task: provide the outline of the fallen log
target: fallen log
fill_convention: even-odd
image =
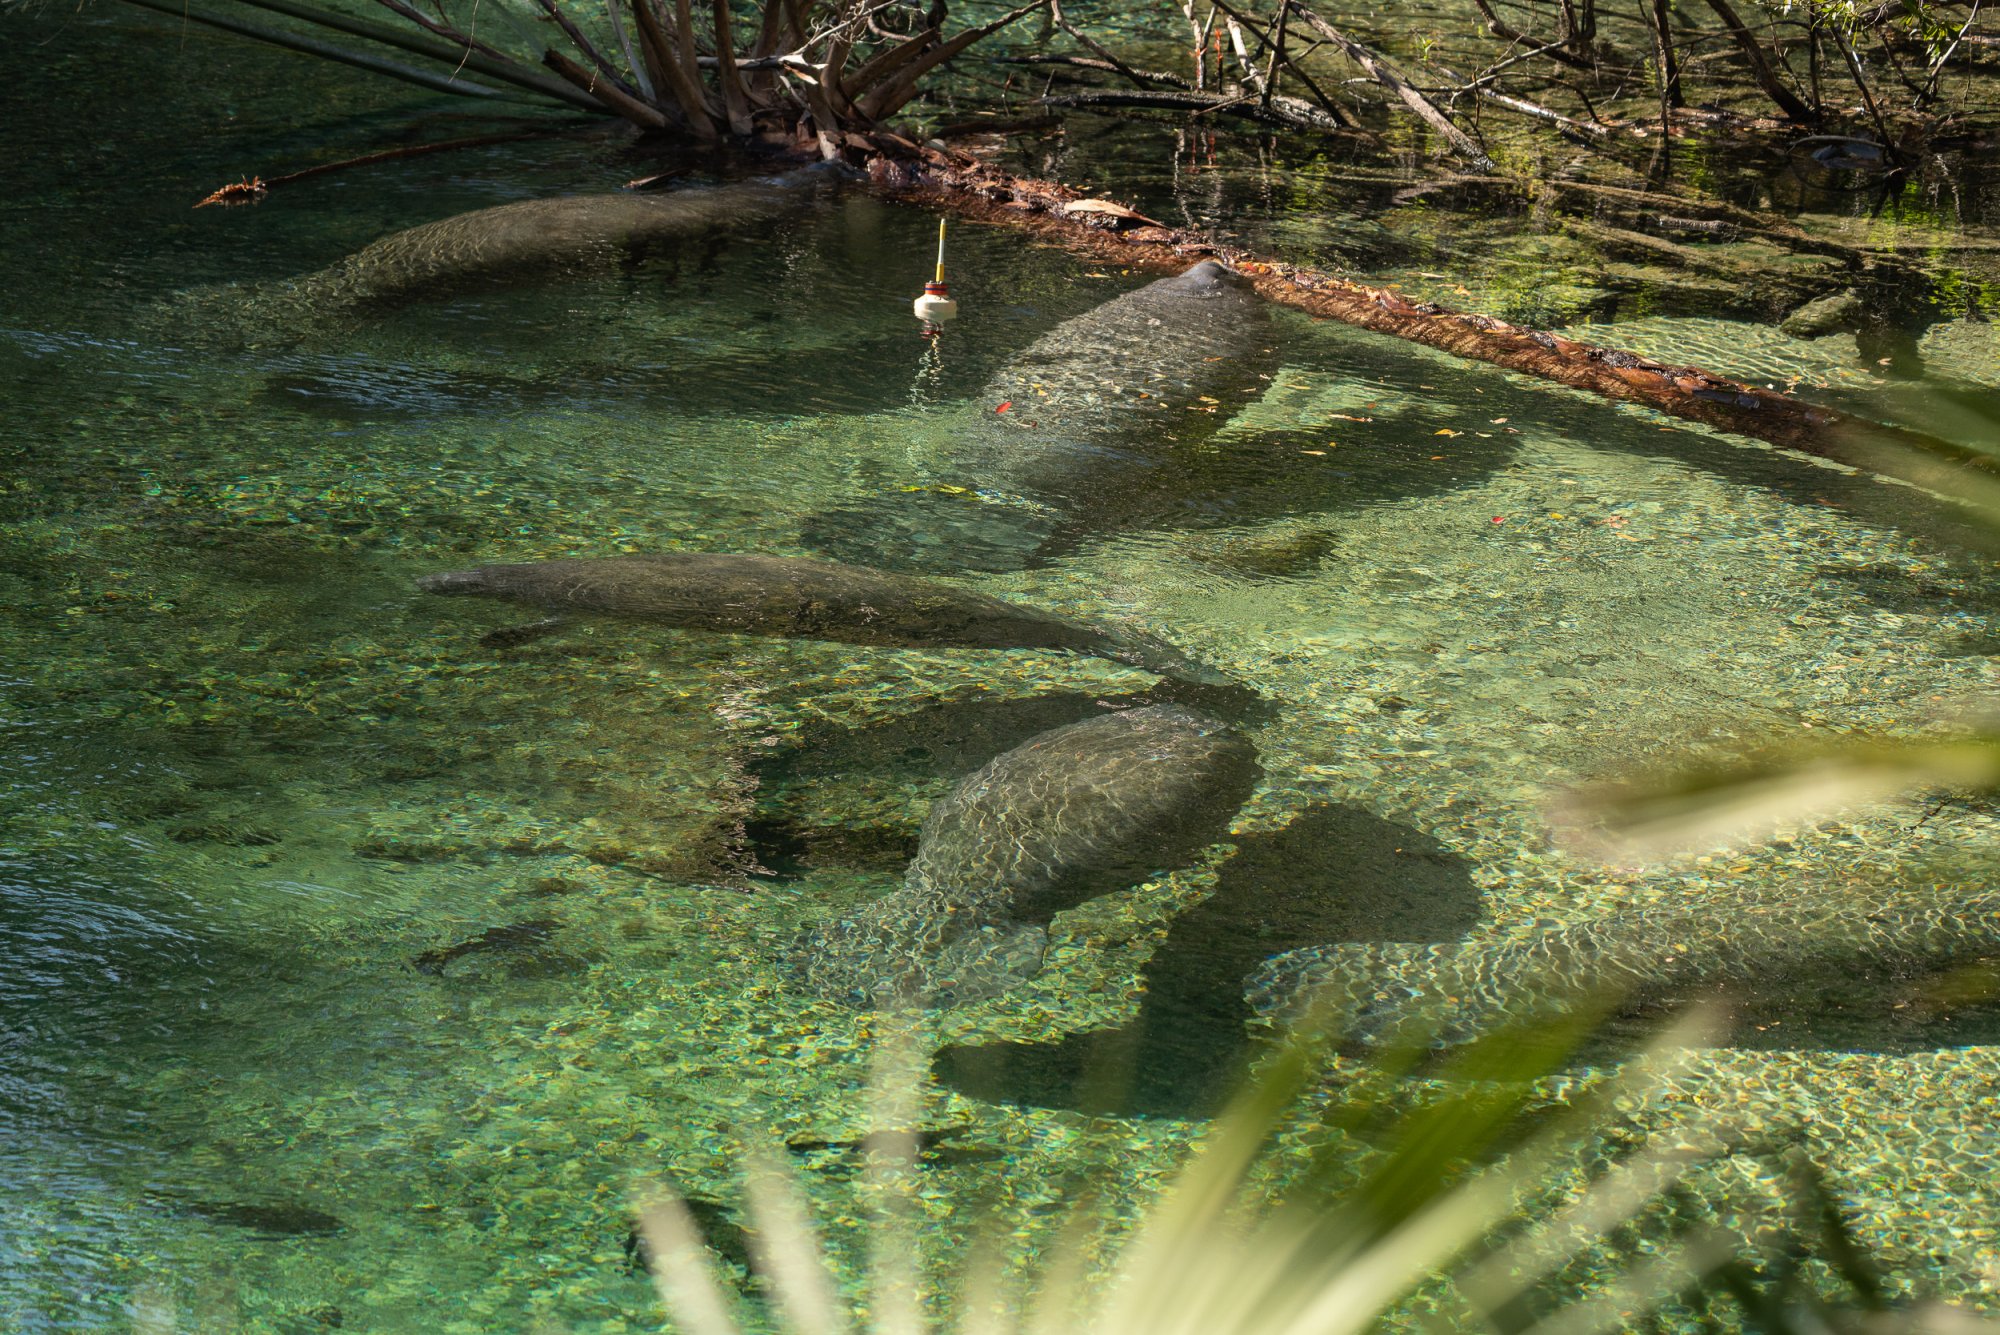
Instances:
[[[1020,229],[1069,249],[1142,271],[1177,271],[1198,257],[1214,257],[1249,275],[1266,298],[1312,314],[1662,412],[1785,449],[1911,482],[1949,498],[1968,499],[1973,492],[1990,505],[2000,459],[1918,431],[1879,423],[1710,373],[1438,306],[1312,268],[1275,262],[1197,231],[1133,224],[1117,214],[1073,209],[1086,195],[1063,185],[1014,176],[975,159],[879,134],[867,166],[874,189],[887,198]]]

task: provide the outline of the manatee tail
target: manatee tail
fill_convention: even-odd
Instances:
[[[1264,723],[1275,716],[1275,708],[1256,688],[1188,656],[1170,644],[1145,633],[1121,628],[1105,632],[1105,642],[1095,651],[1101,655],[1160,675],[1166,681],[1148,694],[1157,701],[1186,705],[1237,724]]]
[[[845,918],[819,924],[801,933],[788,951],[790,971],[801,988],[849,1005],[868,1008],[920,1007],[945,1008],[998,996],[1032,978],[1041,969],[1048,943],[1046,928],[1037,924],[1010,923],[978,926],[943,939],[951,924],[922,909],[911,909],[904,894],[893,894]]]

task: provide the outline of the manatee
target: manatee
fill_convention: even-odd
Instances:
[[[1201,685],[1229,687],[1229,679],[1144,633],[1093,627],[1061,616],[912,576],[810,559],[748,554],[670,553],[492,565],[419,577],[418,586],[425,592],[488,597],[523,603],[552,614],[545,621],[493,633],[484,642],[506,645],[560,628],[569,613],[597,614],[686,628],[900,647],[1046,648],[1103,657]]]
[[[823,165],[777,176],[659,194],[597,194],[512,202],[427,223],[384,237],[328,268],[295,281],[293,296],[320,312],[324,308],[390,302],[502,280],[556,272],[605,268],[705,233],[778,219],[806,205],[812,198],[811,186],[830,178]]]
[[[1040,970],[1048,922],[1056,913],[1184,862],[1223,832],[1261,773],[1251,743],[1214,719],[1179,705],[1158,705],[1092,718],[1038,735],[976,770],[931,807],[901,889],[845,918],[808,929],[792,946],[793,972],[807,988],[863,1005],[910,1001],[942,1006],[999,994]]]
[[[1641,1015],[1711,996],[1743,1008],[1778,1008],[1802,1019],[1835,1011],[1876,1016],[1909,1007],[1911,979],[1935,979],[2000,961],[2000,890],[1942,886],[1900,891],[1878,902],[1834,893],[1793,889],[1779,902],[1753,905],[1714,899],[1636,910],[1540,934],[1527,942],[1430,945],[1362,943],[1306,948],[1268,959],[1247,981],[1246,997],[1264,1022],[1289,1025],[1306,1015],[1349,1045],[1415,1044],[1445,1049],[1500,1028],[1542,1026],[1580,1005],[1613,1007],[1613,1017]]]
[[[1192,445],[1220,425],[1248,388],[1261,388],[1272,334],[1267,310],[1247,279],[1210,260],[1137,289],[1057,326],[1008,362],[965,414],[944,426],[947,441],[929,477],[914,489],[813,517],[804,528],[810,546],[843,558],[924,570],[1011,569],[1031,564],[1045,544],[1080,525],[1113,528],[1123,492],[1159,466],[1174,447]]]
[[[560,923],[553,919],[533,919],[504,926],[491,928],[477,936],[450,945],[425,951],[414,957],[411,964],[417,971],[434,975],[441,974],[451,962],[468,955],[486,952],[526,949],[543,943],[559,929]]]

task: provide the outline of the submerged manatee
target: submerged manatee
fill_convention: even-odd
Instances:
[[[455,292],[473,284],[557,271],[607,267],[704,233],[776,219],[804,206],[812,197],[811,185],[831,179],[825,167],[815,167],[778,176],[660,194],[607,194],[518,201],[434,221],[383,237],[329,268],[297,280],[291,296],[315,309],[394,301],[435,292]]]
[[[488,635],[486,642],[507,645],[559,627],[568,612],[607,615],[695,629],[904,647],[1049,648],[1103,657],[1201,685],[1230,686],[1228,679],[1144,633],[1097,628],[1050,613],[920,578],[817,560],[762,555],[673,553],[493,565],[420,577],[417,584],[425,592],[489,597],[523,603],[552,614],[549,620]]]
[[[1242,402],[1244,389],[1261,387],[1272,335],[1267,310],[1248,280],[1212,261],[1203,261],[1181,274],[1150,283],[1059,325],[1013,358],[983,390],[974,407],[947,427],[949,439],[925,487],[834,511],[808,520],[805,536],[814,547],[843,558],[932,570],[1020,568],[1052,537],[1077,527],[1115,527],[1121,490],[1161,465],[1174,447],[1192,444],[1227,420],[1222,408]]]
[[[1554,1020],[1577,1005],[1612,1006],[1613,1014],[1638,1015],[1712,996],[1742,1007],[1824,1022],[1839,1011],[1878,1023],[1884,1013],[1909,1009],[1913,980],[1932,979],[2000,960],[2000,890],[1958,886],[1905,890],[1882,902],[1864,902],[1854,896],[1795,890],[1782,902],[1762,906],[1711,900],[1633,911],[1547,932],[1525,943],[1418,945],[1363,943],[1309,948],[1276,956],[1249,977],[1245,995],[1266,1022],[1293,1023],[1318,1007],[1313,1022],[1350,1044],[1416,1043],[1449,1048],[1504,1026],[1534,1026]]]
[[[1097,717],[1041,734],[969,775],[930,809],[902,889],[846,918],[808,930],[794,947],[794,970],[807,987],[864,1005],[906,1000],[945,1005],[999,994],[1040,968],[1048,921],[1058,912],[1186,861],[1223,832],[1261,773],[1250,742],[1213,719],[1180,706],[1162,705]]]

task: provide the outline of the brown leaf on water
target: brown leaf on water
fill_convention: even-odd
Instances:
[[[1102,221],[1103,225],[1117,226],[1127,224],[1133,224],[1164,229],[1164,225],[1123,205],[1110,201],[1094,199],[1082,199],[1068,202],[1062,206],[1062,212],[1069,216],[1085,216],[1086,220],[1092,217]]]

